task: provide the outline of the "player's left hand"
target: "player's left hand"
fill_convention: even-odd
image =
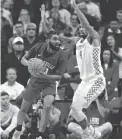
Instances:
[[[10,131],[6,130],[2,132],[2,137],[6,139],[9,137],[9,132]]]

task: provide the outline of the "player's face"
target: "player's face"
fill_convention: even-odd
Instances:
[[[60,46],[60,37],[57,35],[52,35],[50,42],[52,45],[54,50],[58,50]]]
[[[23,51],[24,49],[24,44],[22,42],[18,42],[13,45],[13,49],[16,51]]]
[[[105,62],[109,62],[110,58],[110,51],[108,50],[104,50],[103,55],[103,59]]]
[[[13,69],[9,69],[7,72],[7,73],[6,77],[9,82],[13,82],[16,81],[17,75],[16,76],[16,71]]]
[[[3,96],[1,96],[1,100],[0,98],[1,102],[1,105],[5,107],[7,107],[9,105],[10,99],[9,101],[9,96],[7,95]]]
[[[114,40],[113,36],[108,36],[107,39],[107,44],[111,47],[115,45],[115,38]]]
[[[87,34],[88,35],[84,27],[80,27],[79,30],[79,37],[84,38],[86,38]]]

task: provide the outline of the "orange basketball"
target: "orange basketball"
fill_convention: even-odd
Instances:
[[[37,58],[33,60],[28,66],[28,70],[30,74],[34,76],[40,73],[40,72],[43,73],[45,72],[46,68],[44,66],[44,61],[40,59]]]

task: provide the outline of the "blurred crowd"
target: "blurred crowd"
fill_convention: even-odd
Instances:
[[[13,132],[16,126],[17,114],[21,105],[23,93],[26,87],[30,75],[28,71],[28,68],[21,64],[21,59],[25,53],[34,46],[37,42],[44,42],[48,41],[49,34],[47,29],[50,27],[54,29],[61,37],[61,48],[67,53],[69,59],[68,60],[67,68],[60,82],[57,82],[57,90],[54,104],[52,106],[50,114],[50,122],[48,126],[46,131],[45,138],[60,138],[65,139],[69,137],[70,133],[66,128],[66,122],[70,108],[71,101],[76,90],[78,86],[81,81],[77,65],[75,50],[75,46],[74,42],[70,38],[78,35],[80,23],[76,13],[71,4],[71,0],[1,0],[1,86],[0,84],[1,90],[0,98],[1,102],[1,110],[0,112],[1,120],[0,134],[2,138],[11,138]],[[90,24],[99,34],[101,38],[101,62],[103,67],[104,73],[106,80],[106,89],[105,100],[103,101],[104,107],[109,109],[110,113],[107,121],[109,121],[112,125],[112,133],[108,138],[122,138],[122,66],[122,0],[76,0],[77,3],[81,11],[83,12]],[[33,103],[27,116],[25,122],[23,129],[22,138],[36,138],[35,133],[38,129],[43,107],[43,99],[38,99],[38,100]],[[90,121],[94,125],[102,125],[106,120],[104,117],[100,117],[100,112],[99,114],[95,103],[93,103],[86,112]],[[47,25],[43,24],[43,20],[41,18],[41,8],[42,3],[46,6],[46,17],[48,21]],[[94,118],[98,118],[96,122]],[[67,37],[64,40],[63,37]]]

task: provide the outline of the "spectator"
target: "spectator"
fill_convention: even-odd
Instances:
[[[96,17],[98,21],[101,21],[101,15],[100,10],[98,6],[97,4],[96,6],[96,4],[91,1],[93,0],[84,0],[86,1],[81,3],[78,5],[86,4],[88,10],[88,14],[94,17]]]
[[[116,59],[120,60],[119,61],[119,83],[118,83],[119,97],[121,97],[122,95],[122,48],[118,48],[118,53],[115,53],[117,52],[113,49],[115,48],[111,48],[111,50]]]
[[[0,134],[1,138],[8,139],[10,137],[12,137],[12,134],[17,124],[17,115],[19,111],[19,109],[15,106],[11,104],[9,98],[9,94],[5,92],[1,92],[0,95],[1,105],[0,110],[0,114],[1,118],[0,119],[1,123],[0,130]]]
[[[54,102],[51,107],[50,116],[49,120],[49,124],[47,125],[47,129],[46,133],[48,130],[49,136],[50,137],[52,138],[55,139],[59,132],[60,123],[61,111],[57,108],[55,107]],[[43,100],[38,100],[38,101],[35,107],[35,111],[38,115],[39,113],[40,121],[42,116],[43,111],[42,113],[43,109],[42,111],[43,105]],[[41,123],[41,121],[38,122]]]
[[[109,37],[107,36],[111,34],[112,35],[115,37],[116,44],[117,46],[121,46],[122,42],[122,38],[121,40],[122,36],[122,32],[119,28],[118,21],[116,20],[112,20],[109,25],[109,26],[105,28],[103,37],[102,42],[102,46],[106,46],[106,38]]]
[[[11,13],[5,6],[7,0],[6,1],[2,0],[1,3],[2,16],[8,21],[11,27],[12,27],[13,23],[13,21]],[[11,0],[10,1],[11,3]]]
[[[51,10],[59,10],[59,12],[61,19],[60,18],[61,22],[62,22],[67,25],[71,25],[70,19],[71,15],[66,9],[61,9],[60,6],[60,1],[58,0],[52,0],[52,6]],[[46,13],[47,19],[49,17],[50,13],[50,11],[47,11]]]
[[[112,98],[113,100],[113,97],[117,97],[118,95],[118,89],[117,87],[119,79],[119,67],[118,63],[113,61],[113,59],[112,52],[108,49],[104,49],[106,50],[102,51],[101,58],[102,56],[101,61],[103,67],[104,73],[104,75],[106,79],[106,85],[108,97],[109,102]]]
[[[102,50],[107,49],[105,48],[112,49],[117,53],[118,53],[118,48],[119,50],[118,45],[119,44],[117,44],[114,36],[110,34],[106,37],[106,41],[105,44],[102,44]],[[116,60],[115,56],[114,59],[115,60]],[[118,59],[117,58],[117,60],[118,60]]]
[[[25,52],[26,52],[36,44],[38,40],[37,38],[36,29],[36,27],[37,29],[36,24],[32,23],[29,23],[27,26],[26,33],[26,37],[25,35],[23,39],[24,39]]]
[[[19,36],[22,37],[24,36],[24,27],[22,22],[21,21],[17,21],[15,25],[14,24],[14,28],[13,37],[10,38],[8,42],[8,53],[12,53],[12,43],[15,37]]]
[[[11,103],[16,104],[16,99],[24,89],[24,86],[19,83],[16,81],[17,77],[17,72],[15,68],[8,68],[6,71],[6,77],[7,81],[3,84],[1,86],[1,91],[4,91],[8,93],[9,94],[9,98],[11,102]]]
[[[12,35],[12,29],[10,24],[7,19],[3,16],[3,12],[1,8],[1,53],[3,58],[4,54],[7,54],[7,44],[9,39]]]
[[[4,76],[5,78],[5,73],[6,69],[12,67],[16,68],[18,76],[17,77],[17,82],[18,82],[24,86],[26,86],[27,82],[27,79],[28,81],[30,75],[28,71],[27,67],[25,67],[25,66],[21,64],[21,59],[24,54],[25,54],[24,47],[24,42],[22,38],[20,37],[16,37],[13,41],[12,43],[13,47],[13,52],[10,54],[5,55],[3,60],[2,61],[2,65],[3,69],[2,73]],[[2,80],[5,81],[5,79]]]
[[[31,22],[30,15],[29,11],[28,10],[23,8],[20,12],[20,17],[19,15],[18,21],[21,21],[23,23],[24,29],[24,33],[26,33],[27,27],[30,22]]]
[[[122,32],[122,10],[118,10],[116,13],[116,17],[118,20],[118,24],[120,25],[118,25]]]
[[[73,37],[75,35],[76,29],[77,29],[79,25],[78,20],[78,18],[76,14],[72,14],[70,19],[71,21],[72,33]]]
[[[66,27],[66,24],[60,21],[60,15],[58,10],[51,10],[50,12],[50,16],[54,21],[54,25],[52,26],[53,28],[58,34],[63,33]]]
[[[113,0],[99,0],[100,4],[100,9],[102,16],[102,24],[106,25],[107,23],[108,25],[108,21],[109,22],[114,18],[116,17],[116,11],[122,8],[121,4],[122,6],[122,1],[120,0],[115,0],[117,1]]]
[[[70,3],[70,0],[60,0],[61,7],[67,10],[71,13],[73,13],[73,10]]]

